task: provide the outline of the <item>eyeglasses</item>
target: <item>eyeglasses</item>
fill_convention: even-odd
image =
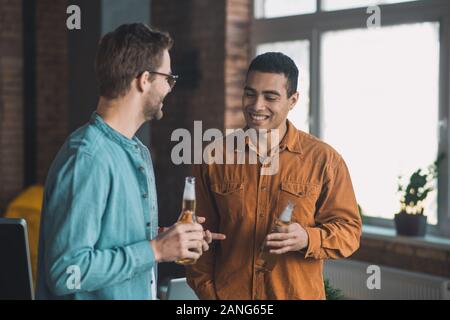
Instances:
[[[167,81],[169,85],[171,90],[172,90],[176,83],[179,76],[177,75],[168,74],[159,72],[151,71],[149,71],[147,72],[155,74],[165,76]]]

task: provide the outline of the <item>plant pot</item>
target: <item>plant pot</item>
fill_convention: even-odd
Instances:
[[[397,233],[397,235],[410,236],[422,237],[426,235],[427,222],[427,218],[425,215],[417,214],[409,214],[402,212],[395,215],[394,219]]]

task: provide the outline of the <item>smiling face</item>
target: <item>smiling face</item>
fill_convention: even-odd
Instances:
[[[284,74],[255,71],[250,71],[247,76],[242,102],[244,115],[249,128],[260,129],[279,129],[280,137],[284,136],[286,129],[286,121],[288,113],[295,105],[298,99],[298,92],[294,93],[291,97],[287,97],[287,79]]]
[[[168,81],[168,77],[160,74],[152,74],[151,86],[148,92],[147,91],[145,102],[143,107],[143,111],[144,117],[146,121],[154,119],[159,120],[163,117],[163,113],[162,108],[164,99],[171,90],[171,88]],[[156,71],[160,73],[171,74],[171,65],[170,56],[167,50],[164,50],[161,65]]]

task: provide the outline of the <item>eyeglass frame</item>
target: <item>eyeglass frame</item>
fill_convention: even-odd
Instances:
[[[151,73],[164,76],[168,77],[166,79],[169,85],[171,90],[173,89],[179,77],[180,76],[176,75],[169,74],[153,71],[149,71],[147,70],[140,73],[139,76],[143,74],[143,73],[147,71],[148,72],[151,74],[153,74]]]

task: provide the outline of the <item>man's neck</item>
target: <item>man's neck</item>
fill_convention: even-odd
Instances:
[[[259,131],[256,137],[258,141],[252,141],[252,144],[256,147],[258,154],[270,155],[275,151],[286,134],[287,132],[287,119],[283,125],[278,128],[270,130],[263,130]]]
[[[127,97],[111,100],[100,97],[96,111],[109,126],[123,135],[130,139],[132,139],[137,131],[145,121],[139,108],[132,107],[137,104],[131,97]]]

